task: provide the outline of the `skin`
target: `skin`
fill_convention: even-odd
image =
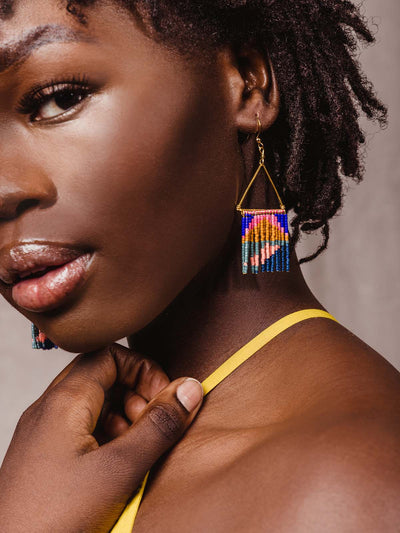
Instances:
[[[254,134],[240,146],[237,132],[255,134],[257,112],[264,130],[278,117],[280,95],[271,66],[256,49],[245,45],[236,55],[226,46],[209,56],[198,54],[188,59],[157,41],[148,25],[139,25],[111,2],[103,2],[90,13],[87,34],[97,42],[57,43],[42,47],[17,71],[13,67],[0,74],[0,132],[2,167],[0,246],[18,239],[45,239],[79,244],[95,251],[89,280],[65,305],[44,313],[30,313],[14,304],[9,290],[2,288],[2,295],[59,346],[74,353],[98,350],[125,336],[131,347],[160,364],[171,380],[187,375],[203,380],[230,355],[263,329],[287,313],[306,308],[324,308],[307,287],[293,250],[290,272],[242,276],[240,262],[240,216],[234,208],[254,170],[256,151]],[[400,374],[380,355],[340,324],[318,318],[297,324],[270,342],[208,395],[195,422],[170,453],[155,465],[135,523],[135,532],[148,531],[395,531],[399,520]],[[83,71],[100,88],[63,121],[33,124],[14,110],[16,100],[37,82]],[[1,26],[1,43],[6,43],[28,29],[50,22],[83,29],[57,2],[19,1],[15,15]],[[251,191],[251,206],[265,206],[261,179]],[[148,403],[136,395],[130,420]],[[120,417],[110,432],[119,436],[127,427]],[[279,206],[269,187],[268,207]],[[37,203],[22,203],[33,198]]]

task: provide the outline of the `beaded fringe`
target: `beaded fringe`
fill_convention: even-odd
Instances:
[[[283,209],[272,209],[268,210],[242,210],[242,273],[246,274],[250,272],[256,274],[260,272],[289,271],[289,236],[287,212]]]
[[[31,322],[32,344],[32,348],[37,349],[42,349],[46,350],[54,348],[59,348],[51,340],[32,323]]]

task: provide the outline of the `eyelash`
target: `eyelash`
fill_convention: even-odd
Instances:
[[[72,92],[83,95],[85,97],[89,95],[92,91],[89,86],[89,79],[84,75],[80,75],[59,79],[52,79],[44,85],[39,85],[35,86],[27,93],[20,98],[16,108],[17,112],[25,115],[30,114],[30,121],[35,121],[34,118],[40,107],[59,94]],[[69,112],[72,106],[52,119],[41,119],[48,121],[53,120]]]

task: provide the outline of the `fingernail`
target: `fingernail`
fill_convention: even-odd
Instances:
[[[186,378],[186,380],[178,386],[176,394],[178,399],[185,408],[191,413],[199,404],[203,397],[203,388],[200,382],[193,378]]]

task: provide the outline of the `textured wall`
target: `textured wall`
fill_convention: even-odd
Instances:
[[[386,131],[378,133],[378,127],[368,127],[368,151],[366,161],[367,172],[363,184],[351,186],[342,213],[331,222],[331,238],[328,250],[310,264],[303,265],[303,271],[313,292],[336,318],[400,369],[400,356],[397,347],[397,320],[399,316],[399,266],[400,261],[399,240],[397,229],[400,225],[400,215],[397,207],[400,190],[398,175],[400,160],[398,141],[400,136],[398,88],[400,80],[398,62],[400,43],[398,28],[400,21],[400,5],[398,0],[367,0],[365,4],[367,17],[375,17],[379,26],[378,45],[362,52],[361,59],[366,71],[374,81],[380,97],[389,105],[390,125]],[[0,299],[0,336],[2,340],[0,359],[0,459],[4,455],[16,423],[22,411],[39,396],[51,380],[74,356],[60,350],[44,351],[31,349],[30,323]],[[313,243],[308,240],[299,244],[300,258],[312,249]]]

